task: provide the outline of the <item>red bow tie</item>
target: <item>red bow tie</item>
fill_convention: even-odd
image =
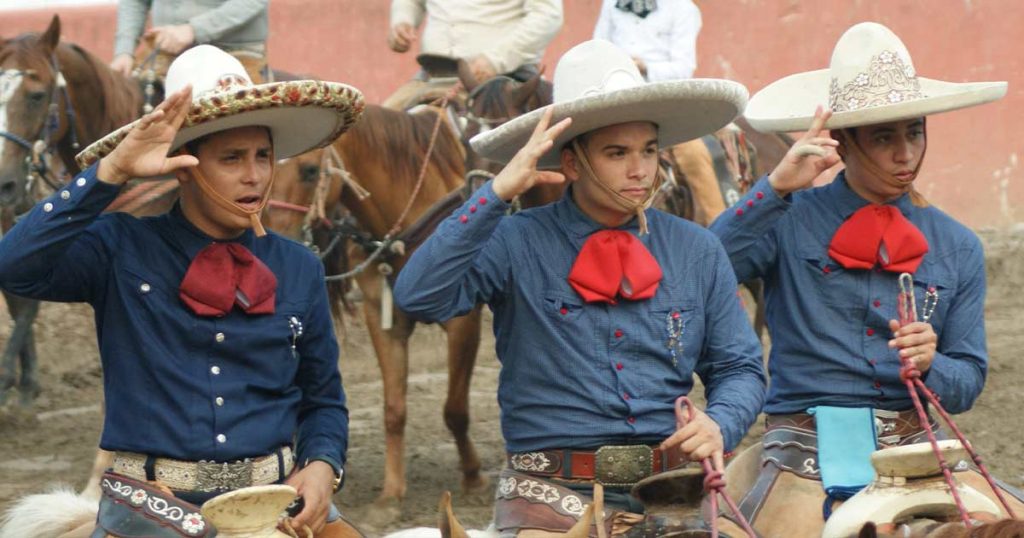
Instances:
[[[568,278],[569,282],[586,302],[604,302],[615,304],[617,295],[621,294],[624,298],[631,300],[647,299],[654,296],[662,276],[658,262],[635,236],[625,231],[611,230],[604,230],[595,233],[585,242],[573,266]]]
[[[273,314],[275,309],[276,277],[264,263],[258,259],[245,247],[236,243],[215,243],[200,251],[192,261],[180,286],[179,297],[198,316],[224,316],[237,304],[246,314]]]
[[[869,205],[857,211],[842,224],[833,237],[829,249],[829,255],[847,269],[872,269],[877,262],[885,270],[893,272],[915,272],[928,250],[928,243],[922,232],[901,214],[898,208],[890,205]]]

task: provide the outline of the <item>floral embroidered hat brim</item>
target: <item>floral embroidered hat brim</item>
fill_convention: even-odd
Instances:
[[[542,168],[559,168],[560,152],[564,145],[581,134],[616,124],[644,121],[658,125],[658,145],[666,147],[712,133],[730,123],[742,112],[748,97],[747,88],[738,82],[719,79],[693,79],[648,83],[641,76],[634,62],[626,52],[608,41],[590,40],[573,47],[562,56],[556,67],[553,83],[553,104],[530,112],[471,138],[473,150],[488,159],[506,164],[525,144],[549,107],[554,108],[552,124],[570,116],[573,123],[555,140],[552,148],[539,159],[538,166]]]
[[[208,45],[199,45],[180,54],[169,67],[165,84],[166,95],[170,95],[188,84],[192,84],[192,106],[171,147],[172,152],[188,142],[215,132],[246,126],[266,126],[271,130],[275,159],[287,158],[331,143],[358,120],[364,108],[363,96],[359,90],[346,84],[314,80],[288,81],[254,85],[237,59],[218,48]],[[137,121],[117,129],[89,146],[76,156],[77,163],[84,169],[112,151],[135,125]]]
[[[787,76],[769,85],[754,95],[748,103],[744,116],[755,129],[767,132],[801,131],[810,128],[817,105],[828,106],[833,113],[825,128],[842,128],[876,124],[915,118],[977,105],[997,100],[1007,93],[1006,81],[959,83],[928,79],[917,75],[908,51],[902,41],[889,28],[877,23],[865,22],[854,25],[841,36],[834,49],[829,68]]]

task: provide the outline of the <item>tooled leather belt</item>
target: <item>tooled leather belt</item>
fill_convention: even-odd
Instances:
[[[175,491],[215,492],[227,491],[250,486],[272,484],[289,474],[293,467],[293,454],[290,447],[285,446],[275,453],[261,457],[226,463],[200,461],[196,462],[184,461],[165,458],[153,458],[152,478]],[[144,454],[125,452],[115,452],[111,469],[116,473],[140,481],[147,481],[146,463],[149,458]]]
[[[663,451],[659,448],[645,445],[608,445],[595,450],[555,449],[507,454],[508,466],[515,471],[555,478],[585,480],[594,480],[606,486],[630,486],[649,476],[685,465],[688,461],[678,449]]]

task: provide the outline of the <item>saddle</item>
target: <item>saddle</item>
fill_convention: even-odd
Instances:
[[[429,79],[448,78],[457,78],[459,75],[459,60],[448,56],[426,53],[422,53],[416,56],[416,61],[427,75]]]

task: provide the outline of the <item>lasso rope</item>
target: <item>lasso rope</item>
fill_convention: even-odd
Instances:
[[[968,453],[1011,519],[1017,519],[1002,491],[998,488],[981,459],[948,414],[941,405],[936,395],[921,380],[921,373],[908,357],[900,357],[901,364],[900,377],[906,386],[917,413],[919,420],[927,435],[933,451],[939,463],[946,481],[964,524],[968,528],[972,527],[970,516],[964,505],[953,480],[951,467],[945,460],[938,445],[938,442],[918,392],[923,393],[930,403],[939,413],[942,418],[949,426]],[[899,277],[898,314],[901,327],[917,321],[916,301],[912,274],[902,273]]]
[[[719,534],[717,522],[718,512],[718,495],[722,497],[736,518],[737,522],[750,538],[756,538],[756,534],[735,503],[727,493],[725,489],[724,473],[713,468],[711,457],[700,460],[705,474],[704,483],[704,490],[709,495],[710,507],[710,525],[712,538],[718,538]],[[677,424],[677,429],[682,429],[688,421],[692,421],[694,417],[695,407],[687,397],[681,396],[675,401],[675,409]],[[687,411],[684,415],[683,407],[687,407]]]

